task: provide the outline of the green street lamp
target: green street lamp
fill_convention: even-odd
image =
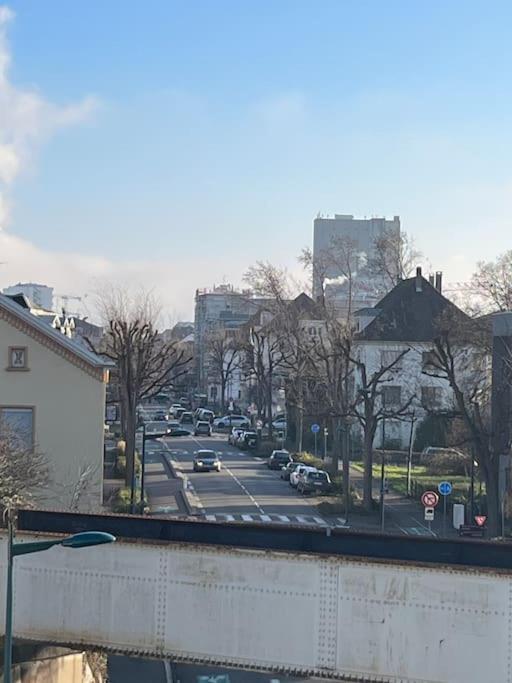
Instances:
[[[68,548],[82,548],[114,542],[117,538],[109,533],[92,531],[79,533],[56,540],[40,541],[21,543],[13,543],[13,526],[11,515],[8,513],[8,554],[5,629],[4,650],[4,683],[12,683],[12,630],[13,626],[12,601],[13,596],[12,586],[13,560],[16,556],[43,551],[58,545]]]

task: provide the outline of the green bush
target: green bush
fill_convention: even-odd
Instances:
[[[310,453],[302,451],[304,452],[298,452],[293,454],[293,459],[306,465],[320,469],[325,469],[325,465],[324,461],[320,458],[316,457]]]
[[[425,459],[424,464],[425,464],[427,473],[431,475],[454,475],[469,476],[471,464],[470,456],[460,453],[452,452],[433,455]]]
[[[112,500],[112,511],[118,513],[130,513],[131,489],[128,487],[124,487],[117,491]],[[135,495],[136,500],[135,509],[136,513],[140,514],[140,492],[136,490]],[[145,493],[144,500],[144,507],[147,512],[148,509],[147,500],[147,496]]]
[[[115,468],[116,475],[121,478],[124,478],[126,475],[126,459],[125,455],[118,455],[116,459]],[[136,474],[140,474],[141,470],[141,462],[138,453],[135,453],[135,470]]]

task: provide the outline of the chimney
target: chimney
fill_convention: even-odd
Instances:
[[[420,266],[419,265],[416,269],[415,290],[418,293],[422,292],[422,270]]]
[[[442,271],[436,271],[435,278],[435,287],[439,293],[442,293]]]
[[[434,288],[434,274],[429,274],[429,284],[433,286]]]

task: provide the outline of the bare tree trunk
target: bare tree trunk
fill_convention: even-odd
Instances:
[[[272,385],[269,377],[266,389],[267,417],[269,433],[269,437],[271,440],[273,435],[272,416]]]
[[[373,468],[373,449],[374,431],[370,425],[365,425],[363,437],[363,471],[363,508],[369,512],[372,510]]]
[[[298,408],[298,422],[297,445],[297,450],[302,453],[303,447],[303,432],[304,412],[303,401],[302,403],[302,396]]]
[[[136,411],[136,406],[127,409],[126,430],[126,434],[125,438],[126,444],[125,454],[126,460],[125,483],[127,487],[131,487],[134,475],[135,461],[135,437],[137,424]]]
[[[226,381],[225,377],[221,374],[221,414],[224,415],[226,408],[226,395],[225,397],[226,389]]]

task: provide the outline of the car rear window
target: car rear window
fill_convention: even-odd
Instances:
[[[316,481],[326,481],[328,480],[327,473],[323,472],[309,472],[307,476],[308,476],[309,479]]]

